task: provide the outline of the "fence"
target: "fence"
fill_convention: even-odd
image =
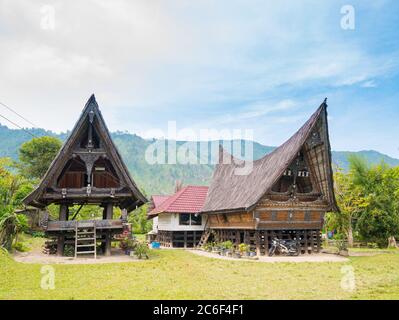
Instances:
[[[378,247],[376,243],[372,242],[362,241],[354,241],[352,247],[355,248],[376,248]],[[347,245],[348,245],[348,242],[346,241],[340,240],[326,240],[327,246],[337,246],[338,242],[342,243],[342,241]]]

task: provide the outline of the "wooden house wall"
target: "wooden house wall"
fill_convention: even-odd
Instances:
[[[283,202],[270,201],[266,194],[259,202],[254,211],[254,216],[257,221],[257,228],[263,230],[274,230],[307,229],[321,229],[327,205],[318,201],[313,202],[295,203],[289,201]]]
[[[209,215],[209,227],[213,229],[245,229],[249,230],[253,229],[266,230],[313,229],[321,229],[322,227],[324,215],[324,211],[283,210],[269,210],[267,211],[257,212],[239,213],[221,214]]]
[[[85,185],[85,176],[85,172],[75,172],[69,171],[71,172],[65,172],[63,176],[61,178],[58,183],[58,187],[61,188],[83,188]]]
[[[107,172],[93,172],[93,186],[99,188],[118,188],[119,184],[116,177],[115,177],[111,174]]]
[[[214,214],[209,215],[209,226],[210,228],[243,229],[255,229],[255,222],[253,216],[251,212],[240,212],[238,213]]]

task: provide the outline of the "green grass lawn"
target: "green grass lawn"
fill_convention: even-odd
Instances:
[[[348,263],[262,263],[247,261],[231,261],[202,257],[183,250],[152,250],[150,260],[127,263],[86,265],[54,265],[56,277],[54,290],[44,290],[40,288],[41,272],[41,265],[17,263],[5,252],[0,253],[0,299],[399,299],[399,255],[397,251],[364,257],[352,257]],[[355,273],[356,290],[352,292],[344,291],[340,286],[342,275],[340,268],[345,265],[351,265]]]

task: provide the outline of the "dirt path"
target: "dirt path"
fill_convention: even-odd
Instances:
[[[15,253],[13,256],[15,261],[23,263],[42,264],[95,264],[114,263],[137,262],[144,261],[146,260],[141,260],[125,255],[120,249],[113,249],[111,256],[107,257],[100,255],[95,259],[92,257],[79,257],[77,260],[72,257],[59,257],[55,255],[47,255],[37,251],[34,251],[26,253]],[[188,252],[205,257],[225,260],[238,261],[266,262],[267,263],[288,262],[292,263],[311,262],[349,262],[348,258],[343,257],[333,254],[328,254],[324,253],[308,255],[301,255],[297,257],[277,256],[272,257],[264,256],[260,257],[258,260],[242,259],[232,258],[200,250],[187,250]]]
[[[217,254],[209,252],[198,250],[189,250],[189,252],[202,256],[219,259],[237,261],[243,261],[264,262],[268,263],[287,262],[293,263],[310,262],[318,262],[316,263],[325,262],[348,262],[350,259],[333,254],[328,254],[324,253],[307,255],[301,255],[297,257],[291,256],[275,256],[271,257],[265,256],[260,257],[258,260],[242,259],[232,258],[224,256],[221,256]]]
[[[95,260],[92,256],[88,257],[80,257],[76,259],[72,257],[61,257],[54,255],[47,255],[36,251],[24,253],[18,253],[18,252],[13,255],[15,261],[23,263],[44,264],[95,264],[114,263],[131,262],[135,262],[146,261],[144,260],[140,260],[133,257],[128,256],[124,254],[119,250],[114,250],[111,252],[112,256],[106,257],[99,254]]]

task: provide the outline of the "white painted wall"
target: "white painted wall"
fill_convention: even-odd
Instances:
[[[160,213],[157,217],[153,218],[153,229],[156,233],[158,230],[169,231],[202,231],[205,229],[205,225],[207,220],[207,216],[202,214],[202,225],[195,226],[191,225],[179,225],[179,213],[174,214],[170,213]]]
[[[151,220],[153,220],[153,224],[152,229],[155,233],[156,232],[158,231],[158,216],[155,217]]]

